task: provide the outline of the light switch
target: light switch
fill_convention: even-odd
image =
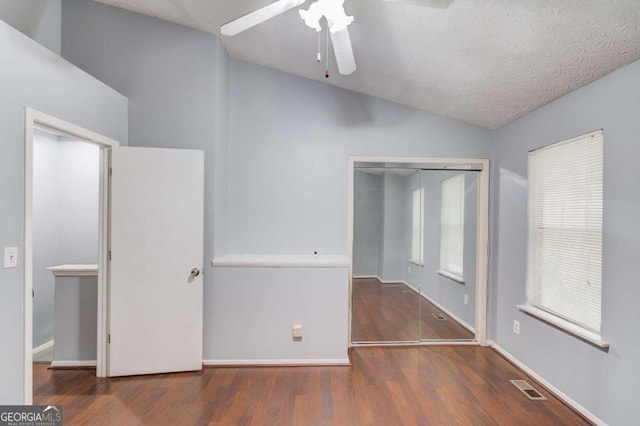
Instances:
[[[293,327],[293,339],[294,341],[298,341],[302,340],[303,334],[302,329],[302,325],[298,324],[294,324]]]
[[[5,269],[12,268],[16,268],[17,266],[17,247],[5,247],[4,250],[4,267]]]

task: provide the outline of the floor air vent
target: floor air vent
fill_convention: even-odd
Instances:
[[[522,392],[530,399],[535,400],[546,400],[547,398],[530,385],[527,381],[523,380],[509,380],[515,386]]]
[[[435,319],[440,320],[442,321],[448,319],[442,314],[438,312],[435,312],[431,314]]]

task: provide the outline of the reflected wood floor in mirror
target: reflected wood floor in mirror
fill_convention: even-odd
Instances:
[[[583,425],[590,424],[554,397],[494,351],[484,347],[439,346],[399,347],[353,348],[350,353],[352,367],[307,367],[209,368],[196,372],[103,379],[97,379],[93,370],[51,370],[44,364],[34,364],[34,403],[47,405],[62,404],[65,425],[103,424],[108,425],[358,425],[538,425],[562,424]],[[510,383],[509,379],[526,379],[549,399],[544,401],[531,401]]]
[[[416,341],[420,339],[474,339],[475,335],[403,283],[383,284],[375,278],[353,278],[352,342],[375,342]],[[431,314],[435,312],[441,313],[445,320],[438,320]],[[420,330],[417,324],[420,311]]]

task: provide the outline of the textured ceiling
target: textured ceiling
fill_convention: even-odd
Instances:
[[[457,0],[446,10],[372,0],[345,0],[345,11],[356,18],[349,28],[358,69],[349,76],[339,75],[330,60],[331,78],[324,78],[324,65],[316,62],[318,34],[304,25],[295,9],[233,37],[219,36],[232,57],[396,102],[491,129],[498,128],[523,115],[640,57],[640,0]],[[104,3],[174,22],[219,35],[220,25],[268,4],[273,0],[97,0]]]

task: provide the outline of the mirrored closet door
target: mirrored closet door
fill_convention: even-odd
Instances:
[[[419,188],[420,170],[411,169],[357,168],[354,177],[354,240],[352,293],[353,297],[352,326],[352,342],[399,342],[416,341],[420,339],[419,322],[420,314],[419,280],[420,270],[418,257],[421,246],[417,244],[412,248],[407,242],[413,234],[421,235],[421,229],[413,229],[420,224],[422,199],[415,200],[416,214],[411,208],[407,208],[407,200],[413,203],[413,187]],[[417,258],[408,263],[411,257]]]
[[[478,183],[478,172],[468,167],[445,168],[441,165],[407,165],[368,163],[356,166],[354,173],[354,214],[352,304],[352,343],[402,343],[438,341],[473,341],[475,337],[476,307],[476,258]]]
[[[424,252],[420,286],[420,340],[473,340],[475,336],[476,306],[476,281],[477,189],[478,173],[473,171],[421,170],[421,183],[424,194],[423,212],[424,216]]]

